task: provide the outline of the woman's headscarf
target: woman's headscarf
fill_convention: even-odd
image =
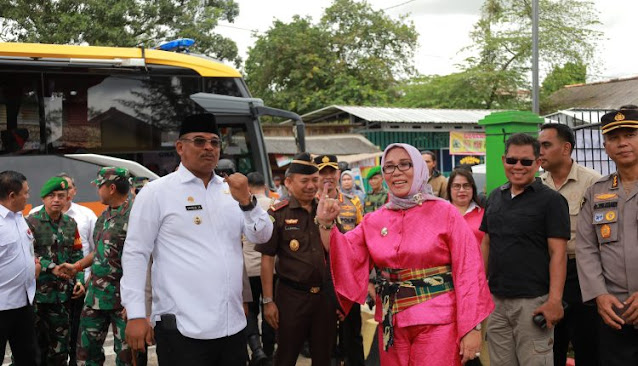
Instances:
[[[340,191],[349,198],[358,197],[361,202],[363,202],[365,198],[365,192],[359,189],[358,188],[354,179],[355,178],[353,172],[349,170],[346,170],[341,173],[340,184]],[[343,188],[341,181],[344,175],[348,175],[352,178],[353,182],[352,181],[353,184],[351,188],[347,190]]]
[[[413,179],[410,191],[406,197],[398,197],[394,195],[391,188],[389,192],[390,197],[386,207],[393,210],[407,209],[417,205],[421,205],[423,201],[437,199],[433,196],[431,186],[427,183],[429,178],[429,171],[418,149],[409,144],[397,143],[386,146],[381,161],[381,167],[385,166],[386,157],[389,151],[394,148],[403,148],[409,155],[413,165]],[[390,187],[389,181],[385,183]]]

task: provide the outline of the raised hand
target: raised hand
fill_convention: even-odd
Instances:
[[[79,282],[77,282],[73,288],[72,299],[76,299],[82,297],[85,293],[85,289],[83,285]]]
[[[244,206],[250,204],[251,196],[248,186],[248,182],[247,177],[240,173],[234,173],[229,176],[225,174],[223,176],[225,181],[229,186],[230,192],[233,198],[234,199]]]
[[[337,199],[330,198],[326,195],[321,197],[320,198],[317,210],[317,219],[320,224],[327,225],[331,223],[336,219],[340,212],[340,208],[339,203]]]

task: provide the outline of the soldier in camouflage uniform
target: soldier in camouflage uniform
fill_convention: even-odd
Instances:
[[[71,275],[64,268],[65,263],[79,261],[82,257],[82,243],[74,219],[62,213],[67,197],[68,183],[64,178],[54,177],[47,181],[40,192],[44,205],[42,209],[29,216],[26,220],[29,227],[34,236],[34,249],[35,257],[40,259],[42,270],[36,284],[36,293],[35,297],[36,313],[35,320],[42,365],[67,365],[70,321],[68,310],[68,302],[72,296],[80,296],[84,293],[82,272],[75,274],[75,286]]]
[[[367,194],[365,198],[364,205],[364,214],[370,213],[375,211],[386,203],[387,203],[389,198],[387,190],[383,186],[383,179],[381,173],[381,166],[376,166],[371,168],[366,177],[371,188],[371,189]]]
[[[132,202],[130,191],[130,176],[127,169],[114,167],[106,167],[99,170],[97,178],[92,183],[98,187],[98,193],[102,203],[108,206],[97,220],[94,233],[95,250],[88,257],[72,265],[76,271],[81,271],[90,265],[92,274],[89,282],[85,303],[80,322],[80,339],[78,343],[77,361],[79,365],[103,365],[105,358],[103,346],[110,324],[112,326],[114,338],[114,349],[117,365],[129,365],[133,362],[130,349],[123,339],[126,325],[126,313],[121,303],[120,290],[120,281],[123,273],[121,260]]]

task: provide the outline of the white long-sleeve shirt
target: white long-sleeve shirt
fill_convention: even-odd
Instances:
[[[218,176],[213,177],[207,187],[181,164],[177,171],[147,184],[136,198],[129,219],[127,236],[122,259],[123,275],[121,282],[121,297],[129,319],[142,318],[146,316],[144,298],[147,266],[150,254],[154,257],[151,276],[153,299],[151,320],[155,323],[163,313],[176,315],[178,329],[185,336],[197,339],[214,339],[236,334],[246,326],[246,320],[242,306],[242,284],[243,262],[241,239],[242,232],[251,242],[260,243],[268,241],[272,234],[272,224],[266,212],[258,206],[247,212],[242,212],[237,202],[232,198],[228,185]]]
[[[33,303],[36,288],[34,255],[33,248],[33,236],[21,212],[13,212],[0,204],[0,311],[20,308]]]

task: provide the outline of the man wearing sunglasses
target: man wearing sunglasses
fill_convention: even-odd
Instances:
[[[622,109],[605,114],[601,119],[601,128],[606,154],[616,163],[617,171],[600,179],[586,191],[578,220],[576,236],[576,258],[583,301],[587,303],[595,303],[601,318],[598,323],[598,337],[601,366],[638,365],[638,186],[638,109]]]
[[[507,366],[511,365],[530,366],[553,364],[553,327],[563,316],[562,298],[566,272],[566,243],[570,236],[568,203],[561,194],[545,186],[535,175],[540,165],[540,143],[529,135],[519,133],[509,136],[502,160],[508,182],[492,191],[489,197],[480,230],[486,233],[482,242],[482,249],[491,292],[496,306],[488,321],[487,337],[491,366]],[[532,320],[535,315],[543,315],[545,323],[539,321],[537,326]]]
[[[144,344],[152,342],[152,333],[146,318],[145,296],[146,274],[149,257],[154,256],[151,276],[153,298],[151,320],[153,324],[159,363],[163,365],[245,365],[246,341],[242,331],[246,325],[242,294],[242,277],[244,270],[241,240],[243,234],[253,243],[264,243],[271,237],[273,225],[265,211],[256,202],[256,198],[250,194],[247,178],[239,173],[221,177],[213,173],[220,156],[220,138],[215,118],[211,113],[187,116],[181,126],[178,140],[175,144],[181,163],[177,171],[149,183],[141,190],[132,207],[122,259],[123,275],[121,282],[122,303],[127,313],[126,341],[133,350],[144,351]]]

